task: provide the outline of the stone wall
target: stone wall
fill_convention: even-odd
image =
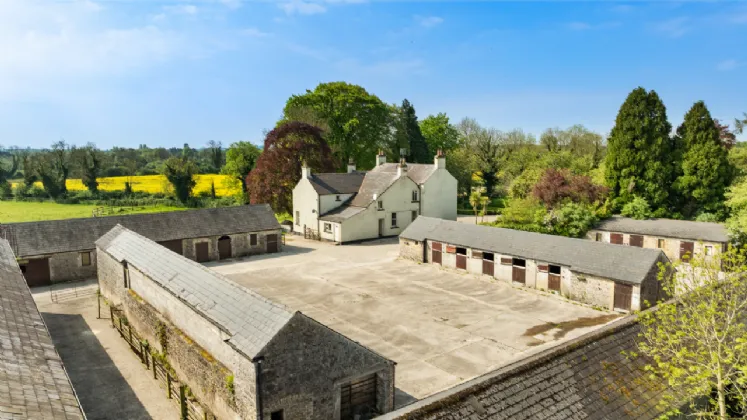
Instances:
[[[123,303],[126,296],[126,290],[123,283],[123,265],[100,249],[96,249],[97,273],[99,286],[102,295],[109,301],[111,305],[117,306]]]
[[[268,345],[263,352],[262,372],[261,377],[264,418],[268,420],[272,412],[282,410],[286,419],[322,420],[339,419],[341,398],[341,386],[347,382],[373,374],[377,374],[377,394],[381,397],[378,402],[380,412],[392,411],[394,403],[394,363],[302,314],[297,314]]]
[[[50,279],[53,282],[58,282],[94,278],[96,275],[96,255],[94,250],[76,252],[69,252],[54,254],[49,257]],[[90,265],[86,266],[82,266],[82,252],[90,252]]]
[[[693,242],[693,255],[701,255],[705,253],[705,248],[710,247],[712,256],[719,255],[722,251],[723,244],[716,242],[708,242],[686,239],[673,238],[645,235],[641,235],[643,238],[643,247],[653,249],[661,249],[672,262],[680,259],[680,250],[681,242]],[[589,230],[586,235],[586,239],[595,240],[598,233],[602,242],[610,243],[610,232],[594,230]],[[623,234],[623,245],[629,245],[630,241],[630,234],[626,233],[618,232]],[[659,247],[659,240],[663,241],[662,247]]]
[[[570,276],[570,295],[571,299],[606,309],[612,309],[614,296],[614,282],[610,280],[598,277],[571,271]]]
[[[182,240],[183,256],[196,261],[195,243],[200,243],[207,242],[209,251],[209,260],[219,260],[218,245],[219,238],[223,236],[228,236],[231,240],[231,244],[232,258],[267,253],[267,235],[276,234],[278,238],[278,251],[282,251],[282,240],[281,229],[276,230],[262,231],[252,233],[257,235],[257,244],[253,246],[250,245],[250,233],[243,233],[227,235],[212,236],[203,238],[187,239]]]
[[[402,258],[411,260],[419,262],[423,262],[423,243],[421,242],[403,238],[399,238],[400,246],[400,257]]]

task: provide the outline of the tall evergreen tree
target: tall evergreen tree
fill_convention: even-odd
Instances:
[[[716,213],[723,210],[724,195],[726,188],[730,185],[734,172],[732,167],[728,160],[728,153],[721,143],[720,132],[703,101],[697,101],[685,115],[683,123],[677,129],[678,142],[683,149],[681,165],[681,169],[674,185],[681,196],[682,212],[684,216],[691,217],[701,212],[709,212]]]
[[[605,181],[610,190],[613,205],[617,208],[632,200],[636,195],[645,199],[651,206],[656,216],[667,216],[670,202],[670,190],[673,179],[671,173],[672,165],[671,154],[672,144],[670,139],[671,125],[667,120],[666,108],[655,91],[647,91],[639,86],[629,94],[619,111],[608,141],[605,171]]]
[[[415,163],[429,163],[432,158],[429,152],[428,147],[417,120],[416,112],[412,104],[406,99],[404,99],[400,108],[399,117],[396,126],[395,138],[397,143],[407,145],[409,161]]]

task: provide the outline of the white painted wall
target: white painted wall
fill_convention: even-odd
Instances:
[[[293,228],[294,232],[298,232],[303,233],[304,226],[315,230],[319,230],[318,217],[319,217],[318,208],[320,204],[320,198],[310,181],[303,177],[294,188],[292,193],[293,201],[293,214],[294,220]],[[296,220],[296,212],[299,212],[300,218]]]
[[[456,220],[457,214],[457,180],[445,169],[437,169],[424,184],[420,186],[421,195],[420,199],[422,204],[422,215],[450,220]]]
[[[324,214],[340,206],[354,194],[337,194],[333,195],[331,194],[329,195],[323,195],[319,196],[320,210],[320,214]],[[341,198],[338,202],[337,197]]]

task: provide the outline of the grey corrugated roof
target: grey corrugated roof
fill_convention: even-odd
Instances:
[[[357,193],[360,187],[365,174],[362,172],[352,172],[350,173],[326,173],[312,174],[309,180],[319,195],[338,194],[346,194]]]
[[[379,420],[486,420],[509,419],[513,420],[588,419],[653,419],[664,413],[668,407],[657,407],[663,396],[670,393],[665,381],[654,379],[643,368],[650,361],[643,357],[629,358],[622,351],[639,353],[637,345],[640,326],[634,314],[583,336],[516,362],[377,418]]]
[[[436,171],[436,165],[432,164],[425,164],[407,163],[407,174],[413,181],[419,185],[425,183],[430,176]],[[396,174],[398,169],[399,163],[385,163],[374,168],[370,172],[377,173],[392,173]]]
[[[363,207],[356,207],[348,205],[343,205],[324,214],[319,220],[331,222],[340,223],[345,220],[360,213],[366,209]]]
[[[350,206],[359,207],[366,207],[374,200],[373,198],[374,194],[380,195],[394,183],[399,178],[396,172],[392,173],[388,172],[367,172],[358,193],[353,199]]]
[[[721,224],[717,223],[690,221],[667,219],[654,219],[638,220],[630,218],[618,216],[614,216],[600,222],[594,229],[605,231],[667,237],[671,238],[688,239],[697,241],[728,242],[729,238],[726,228]]]
[[[250,358],[254,358],[294,315],[289,309],[233,282],[200,264],[172,252],[166,248],[136,233],[118,225],[97,241],[95,245],[119,261],[125,261],[185,303],[232,337],[227,340],[233,347]]]
[[[17,256],[22,257],[94,249],[94,241],[118,224],[140,233],[155,241],[162,241],[277,229],[281,228],[268,204],[189,210],[172,212],[84,218],[8,224],[3,226]]]
[[[9,243],[0,238],[0,419],[81,419],[85,418],[61,359],[55,349],[50,336],[17,263]]]
[[[477,225],[420,216],[402,232],[401,237],[420,241],[427,239],[524,258],[567,266],[574,271],[629,283],[640,284],[652,268],[656,267],[659,258],[666,258],[661,250],[632,247],[623,247],[607,243],[508,229]]]

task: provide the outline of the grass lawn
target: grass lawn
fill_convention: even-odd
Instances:
[[[101,206],[81,204],[59,204],[51,202],[30,202],[0,201],[0,223],[24,222],[28,221],[51,220],[87,217],[92,217],[93,209]],[[106,207],[104,215],[115,215],[158,212],[185,210],[185,208],[162,206],[137,206],[133,207]]]

